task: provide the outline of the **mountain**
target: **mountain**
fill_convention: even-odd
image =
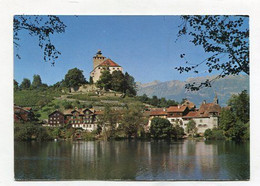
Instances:
[[[141,83],[137,83],[138,91],[138,95],[142,95],[145,94],[150,97],[154,95],[160,98],[164,97],[168,99],[172,99],[179,102],[184,98],[187,98],[198,106],[200,105],[203,100],[205,100],[208,102],[212,102],[214,98],[216,92],[219,99],[219,105],[223,106],[227,105],[227,101],[232,96],[230,95],[239,93],[243,90],[247,90],[249,93],[249,76],[245,75],[240,75],[236,76],[228,76],[224,78],[216,80],[212,85],[212,87],[203,88],[198,91],[187,91],[185,88],[185,84],[195,82],[202,82],[207,79],[211,79],[216,76],[212,76],[193,78],[189,78],[185,81],[174,80],[170,81],[162,82],[156,80],[152,82],[143,84]]]

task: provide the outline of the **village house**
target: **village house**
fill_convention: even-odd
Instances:
[[[218,127],[218,119],[221,111],[221,107],[218,103],[218,99],[216,95],[212,103],[206,103],[206,101],[203,101],[199,109],[196,109],[196,106],[191,102],[187,100],[181,105],[176,106],[172,106],[168,108],[160,108],[152,109],[149,111],[149,121],[147,127],[149,128],[151,124],[151,120],[155,117],[158,117],[168,119],[173,126],[177,124],[185,129],[187,125],[190,120],[194,120],[198,129],[198,133],[204,133],[206,129],[211,129],[215,127]]]
[[[102,71],[107,70],[112,74],[113,71],[123,71],[123,68],[119,65],[110,59],[103,56],[101,50],[98,50],[98,51],[94,57],[93,58],[93,69],[90,73],[90,77],[92,77],[94,83],[96,83],[99,79],[102,73]]]
[[[31,107],[22,107],[15,105],[14,106],[14,122],[16,123],[20,123],[29,122],[34,120],[34,114]]]
[[[92,109],[86,109],[88,108],[82,109],[74,108],[76,109],[69,109],[64,111],[64,113],[61,112],[57,110],[48,115],[48,124],[44,126],[47,126],[58,127],[66,125],[71,125],[71,127],[76,128],[82,128],[83,130],[92,131],[97,129],[98,116],[103,113],[100,111],[96,111]]]

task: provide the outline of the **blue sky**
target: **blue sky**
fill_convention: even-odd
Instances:
[[[203,72],[199,74],[188,73],[180,74],[174,68],[183,64],[183,60],[179,57],[181,53],[185,53],[187,58],[194,62],[200,62],[206,58],[206,55],[201,47],[192,45],[187,37],[181,37],[176,42],[178,30],[181,20],[179,16],[77,16],[60,16],[60,19],[67,25],[66,32],[61,34],[54,34],[51,38],[56,47],[62,53],[54,67],[48,62],[43,62],[43,52],[39,47],[37,42],[38,38],[29,36],[26,32],[22,32],[20,36],[20,48],[18,52],[21,56],[21,60],[14,57],[14,78],[20,83],[24,77],[32,80],[33,74],[39,74],[43,82],[50,85],[62,80],[69,69],[76,67],[82,70],[87,80],[89,79],[89,74],[92,69],[92,58],[100,48],[104,56],[108,57],[123,67],[124,71],[134,76],[135,80],[139,82],[146,83],[155,80],[163,81],[174,80],[185,80],[189,77],[204,76],[209,74]]]

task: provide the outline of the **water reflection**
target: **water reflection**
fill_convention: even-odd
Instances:
[[[249,143],[243,143],[237,144],[233,142],[209,142],[188,140],[175,142],[153,141],[149,142],[145,141],[124,141],[98,142],[46,142],[42,143],[34,142],[27,143],[19,142],[15,142],[15,179],[54,179],[59,180],[70,179],[105,180],[112,179],[135,180],[190,180],[241,179],[249,179]]]

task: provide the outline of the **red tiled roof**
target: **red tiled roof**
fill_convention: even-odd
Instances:
[[[167,110],[167,112],[184,112],[187,107],[188,106],[170,106]]]
[[[104,61],[99,65],[97,66],[103,66],[116,67],[121,67],[119,65],[110,59],[107,59]]]
[[[161,115],[159,116],[167,115],[167,112],[162,108],[157,108],[159,109],[155,109],[151,110],[149,115],[152,116],[158,116]]]
[[[191,111],[186,115],[182,117],[184,118],[190,118],[198,116],[198,111]]]
[[[22,108],[28,111],[32,110],[32,108],[30,107],[24,107]]]
[[[210,113],[218,113],[218,115],[221,111],[221,107],[217,104],[211,103],[202,103],[198,111],[198,115],[201,116],[208,117]]]

